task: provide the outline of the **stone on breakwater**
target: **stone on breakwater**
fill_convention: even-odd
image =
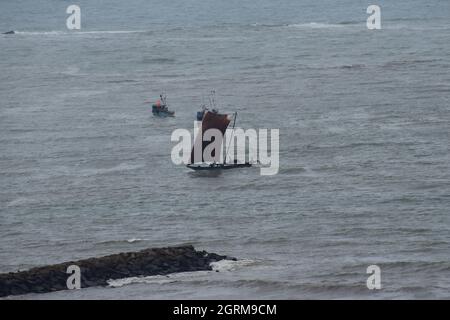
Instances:
[[[32,293],[43,293],[67,289],[66,282],[70,274],[66,273],[68,266],[77,265],[81,271],[81,288],[107,285],[107,280],[138,276],[162,275],[177,272],[212,270],[210,263],[226,259],[233,260],[237,259],[203,251],[196,251],[193,246],[179,246],[174,247],[146,249],[141,251],[115,254],[98,258],[93,258],[40,267],[14,273],[0,274],[0,297]]]

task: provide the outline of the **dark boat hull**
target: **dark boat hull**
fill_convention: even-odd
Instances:
[[[172,117],[176,114],[175,113],[174,111],[170,111],[166,109],[162,109],[154,105],[152,107],[152,111],[153,115],[161,117]]]
[[[198,171],[204,171],[221,170],[225,170],[239,168],[251,167],[253,165],[249,163],[239,163],[237,164],[222,164],[206,165],[202,165],[188,164],[187,167],[193,170]]]

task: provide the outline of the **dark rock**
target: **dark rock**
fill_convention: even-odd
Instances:
[[[0,297],[30,293],[41,293],[67,289],[66,282],[70,274],[65,273],[69,265],[77,265],[81,271],[81,288],[107,285],[108,280],[128,277],[158,275],[166,275],[170,273],[191,271],[212,270],[210,263],[225,259],[237,259],[203,251],[196,251],[192,245],[166,248],[146,249],[138,252],[122,253],[97,258],[93,258],[34,268],[27,271],[22,271],[14,273],[0,274]]]

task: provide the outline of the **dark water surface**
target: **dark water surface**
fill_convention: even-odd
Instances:
[[[191,243],[197,248],[246,259],[240,263],[220,266],[221,271],[130,280],[113,284],[116,288],[93,288],[79,291],[25,296],[35,298],[450,298],[450,152],[449,148],[450,56],[450,3],[446,1],[378,1],[382,8],[382,30],[370,31],[365,28],[367,1],[331,1],[160,1],[78,1],[82,11],[82,29],[73,33],[65,28],[67,1],[0,1],[0,31],[18,30],[16,35],[0,35],[0,273],[52,263],[144,248]],[[215,88],[222,112],[239,111],[239,126],[246,128],[280,128],[280,174],[262,177],[257,169],[231,171],[215,177],[201,177],[171,163],[171,134],[175,128],[191,128],[203,96]],[[164,90],[177,117],[168,119],[153,118],[146,100],[156,97]],[[366,289],[366,268],[373,263],[381,267],[383,289],[376,292]]]

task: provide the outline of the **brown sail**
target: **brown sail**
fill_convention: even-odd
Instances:
[[[211,141],[203,141],[203,136],[206,131],[210,129],[218,129],[222,134],[220,144],[222,144],[225,133],[228,126],[230,122],[230,117],[226,114],[221,114],[213,112],[207,111],[206,112],[203,117],[201,125],[201,130],[198,134],[195,140],[194,145],[191,152],[191,164],[197,162],[204,162],[203,152],[210,143],[217,142],[213,140]],[[201,147],[201,156],[198,150],[197,158],[195,158],[195,149]],[[215,157],[215,151],[213,151],[211,156]]]

